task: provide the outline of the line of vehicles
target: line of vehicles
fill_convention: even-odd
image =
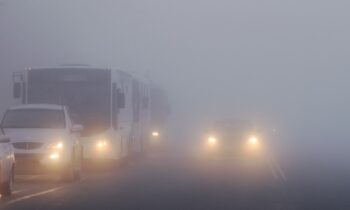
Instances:
[[[150,80],[119,70],[97,68],[80,65],[68,65],[63,66],[44,68],[30,68],[13,75],[13,96],[19,105],[10,108],[6,111],[1,122],[0,155],[0,188],[2,196],[11,195],[14,174],[52,172],[60,176],[63,181],[73,181],[79,179],[81,174],[83,161],[89,163],[122,162],[139,157],[152,150],[153,140],[160,139],[165,129],[164,126],[170,111],[168,100],[164,90]]]

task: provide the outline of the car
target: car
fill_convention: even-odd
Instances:
[[[220,120],[222,121],[217,121],[207,129],[207,133],[205,135],[204,148],[205,154],[211,158],[217,158],[248,157],[253,157],[261,154],[263,145],[262,142],[263,137],[261,131],[255,128],[253,124],[249,121],[245,120]]]
[[[10,137],[14,150],[16,161],[16,173],[23,174],[39,174],[49,172],[59,175],[63,181],[71,182],[80,178],[81,168],[82,147],[80,141],[80,133],[83,128],[81,125],[75,124],[72,121],[71,115],[67,107],[60,105],[36,104],[28,104],[10,108],[6,111],[1,124],[6,135]]]
[[[14,170],[15,164],[14,153],[12,147],[10,143],[10,138],[4,135],[3,129],[1,127],[0,129],[0,193],[2,197],[10,196],[12,194],[12,190],[14,179]]]
[[[154,153],[159,152],[164,143],[164,141],[162,137],[163,133],[160,133],[160,129],[152,129],[149,135],[147,145],[147,149],[150,154]]]

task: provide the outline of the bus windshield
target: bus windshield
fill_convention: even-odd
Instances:
[[[30,70],[28,76],[28,101],[31,103],[39,103],[60,104],[68,106],[76,123],[82,124],[84,127],[83,136],[93,135],[108,129],[110,125],[110,108],[111,98],[110,71],[98,69],[71,69],[65,68],[63,69],[46,69]]]

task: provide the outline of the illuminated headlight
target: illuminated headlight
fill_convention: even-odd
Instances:
[[[60,158],[60,155],[57,153],[53,153],[49,155],[49,158],[52,160],[56,160]]]
[[[153,131],[152,134],[153,137],[159,137],[159,132],[155,131]]]
[[[255,136],[251,136],[249,139],[249,143],[252,144],[257,144],[258,142],[258,138]]]
[[[99,149],[103,149],[107,147],[108,146],[108,142],[105,140],[100,140],[96,143],[96,147]]]
[[[63,143],[64,142],[56,142],[58,143],[51,144],[49,147],[50,149],[57,150],[62,150],[64,146]]]
[[[208,143],[213,145],[214,144],[218,143],[217,142],[217,140],[214,136],[210,136],[208,139]]]

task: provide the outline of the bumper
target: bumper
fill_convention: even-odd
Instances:
[[[112,145],[107,145],[107,146],[102,148],[98,148],[96,144],[91,144],[93,143],[89,144],[85,144],[83,147],[83,158],[87,160],[93,160],[91,161],[98,160],[96,161],[111,160],[118,160],[120,156],[120,147],[119,150]]]
[[[244,143],[233,145],[206,145],[204,151],[204,153],[210,157],[229,158],[241,157],[250,158],[255,158],[263,156],[264,150],[261,144],[254,144],[246,143],[242,142]]]
[[[53,173],[61,171],[66,168],[69,164],[69,155],[65,155],[64,157],[62,153],[57,159],[52,159],[50,158],[50,154],[15,154],[16,162],[16,173],[23,174],[37,174],[48,173],[53,172]]]

